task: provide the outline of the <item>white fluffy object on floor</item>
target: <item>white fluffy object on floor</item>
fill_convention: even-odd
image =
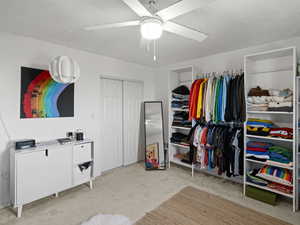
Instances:
[[[93,217],[89,220],[85,222],[84,222],[80,225],[132,225],[132,224],[128,218],[124,216],[120,215],[106,215],[100,214],[98,215]]]

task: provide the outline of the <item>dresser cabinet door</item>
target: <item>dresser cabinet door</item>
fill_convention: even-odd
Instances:
[[[30,152],[31,153],[18,154],[16,160],[17,174],[16,172],[17,200],[17,204],[25,204],[30,202],[50,195],[61,191],[71,187],[72,183],[72,146],[59,146],[57,147],[53,147],[50,149],[46,149],[42,151]]]
[[[17,172],[16,174],[17,204],[24,204],[41,198],[46,196],[50,194],[49,185],[47,176],[49,161],[46,155],[46,151],[38,151],[36,152],[20,154],[17,154],[16,162],[16,166]]]
[[[49,177],[48,176],[48,181],[50,188],[51,186],[52,193],[59,192],[71,187],[72,183],[72,146],[70,145],[63,145],[65,146],[61,146],[54,148],[56,149],[51,149],[51,151],[49,151],[49,170],[47,173]]]

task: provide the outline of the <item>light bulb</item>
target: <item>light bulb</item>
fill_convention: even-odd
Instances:
[[[155,40],[160,38],[162,34],[162,22],[158,19],[153,18],[145,20],[141,24],[141,34],[144,39],[151,40]]]

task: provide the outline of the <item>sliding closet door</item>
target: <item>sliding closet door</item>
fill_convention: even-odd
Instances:
[[[123,115],[124,121],[123,119],[124,131],[123,135],[124,141],[124,165],[128,165],[137,162],[139,159],[139,147],[141,139],[140,136],[141,135],[140,128],[141,106],[143,99],[143,84],[138,82],[123,81]]]
[[[101,108],[102,112],[101,135],[102,139],[101,144],[102,170],[104,171],[119,167],[123,165],[123,126],[122,128],[123,121],[122,104],[123,100],[122,81],[117,80],[105,79],[101,79],[102,93],[101,92],[102,100]]]

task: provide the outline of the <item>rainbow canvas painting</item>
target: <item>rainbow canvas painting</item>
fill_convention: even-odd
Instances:
[[[21,67],[21,91],[20,118],[43,118],[66,117],[74,117],[74,84],[68,84],[58,83],[53,80],[47,70],[43,70],[25,67]]]

